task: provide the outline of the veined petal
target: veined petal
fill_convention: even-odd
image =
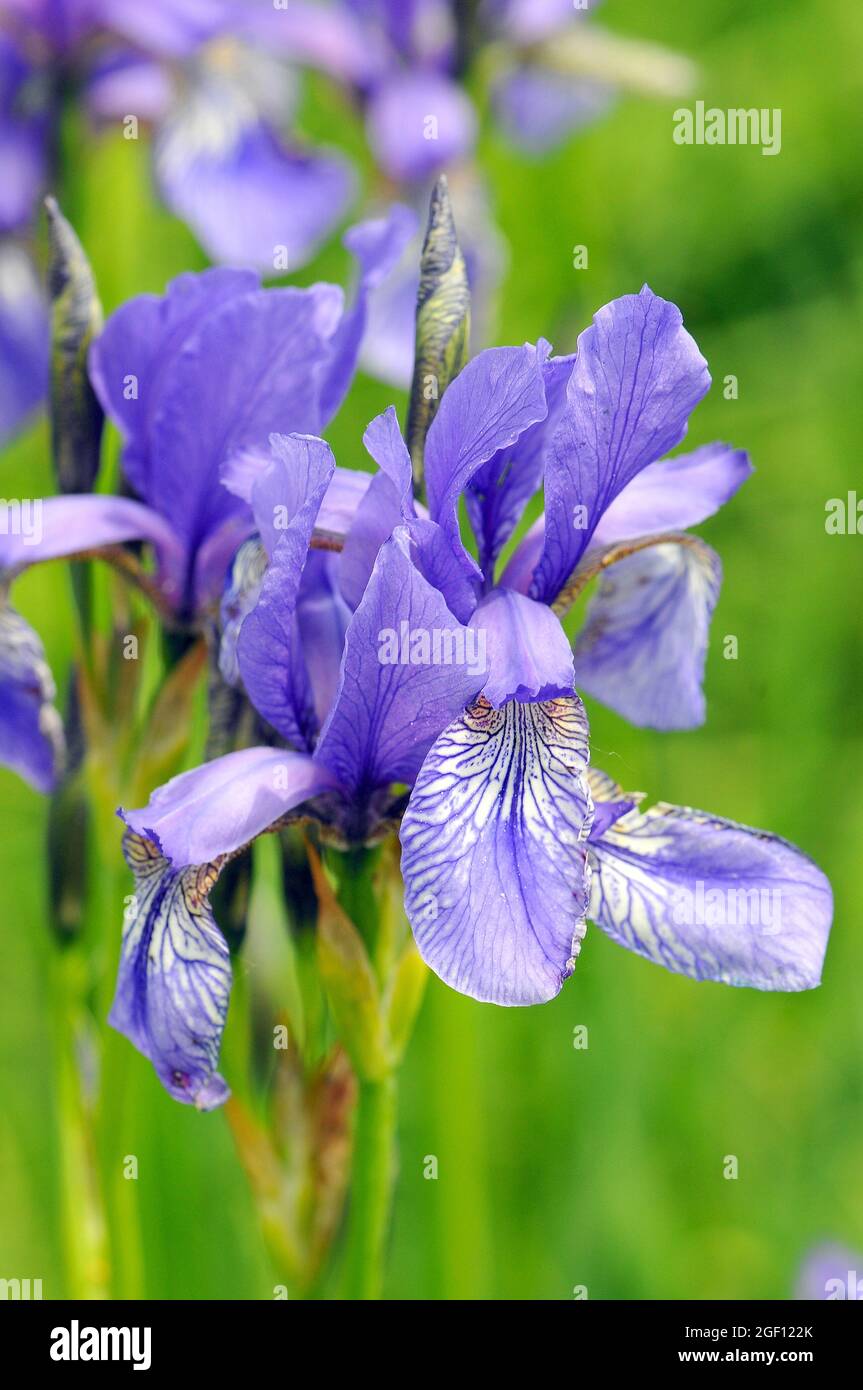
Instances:
[[[330,446],[316,435],[292,433],[270,435],[271,456],[269,465],[255,477],[251,490],[250,501],[254,519],[264,547],[271,557],[282,535],[304,508],[313,503],[312,527],[308,527],[307,546],[314,522],[335,472],[335,463]]]
[[[182,566],[183,549],[172,527],[149,507],[128,498],[98,494],[71,494],[6,505],[0,509],[0,570],[12,572],[33,564],[136,539],[145,540],[154,545],[166,582],[166,590],[175,585]]]
[[[314,700],[303,656],[296,613],[300,586],[318,511],[335,469],[330,446],[313,436],[272,436],[277,457],[273,467],[256,482],[253,492],[253,505],[264,543],[271,549],[271,559],[255,605],[243,622],[237,646],[238,662],[246,692],[257,709],[287,741],[310,748],[315,728]],[[277,530],[275,524],[280,507],[285,510]]]
[[[496,711],[482,697],[443,732],[431,749],[418,776],[401,828],[405,907],[422,957],[445,982],[473,998],[505,1005],[527,1005],[552,999],[572,972],[584,933],[588,899],[586,844],[593,809],[587,785],[588,731],[583,705],[575,696],[546,703],[510,703]]]
[[[420,572],[443,596],[451,612],[463,623],[467,623],[476,606],[478,595],[477,576],[467,572],[460,558],[442,528],[424,515],[408,521],[407,528],[411,544],[411,555]]]
[[[352,611],[358,607],[364,594],[381,547],[404,520],[403,507],[394,484],[385,473],[381,472],[374,476],[358,507],[342,552],[339,570],[340,592]]]
[[[794,846],[776,836],[698,811],[660,803],[645,812],[634,810],[620,818],[589,848],[593,871],[590,916],[612,939],[669,970],[695,978],[768,990],[798,991],[818,985],[832,917],[832,895],[829,883],[818,867]]]
[[[598,592],[589,606],[585,624],[574,643],[577,688],[606,704],[634,724],[664,730],[698,727],[705,718],[705,700],[702,686],[711,618],[721,585],[721,564],[715,552],[697,537],[687,536],[679,543],[652,544],[603,569]]]
[[[575,680],[572,649],[558,618],[548,607],[512,590],[496,589],[480,601],[470,620],[470,627],[477,631],[487,656],[489,674],[482,693],[493,707],[499,708],[510,700],[529,701],[546,701],[562,695],[573,695]]]
[[[670,530],[680,530],[699,524],[720,509],[751,475],[753,468],[746,452],[721,443],[712,443],[689,453],[649,465],[622,490],[603,514],[592,537],[591,548]]]
[[[124,436],[123,470],[133,487],[146,500],[151,500],[151,471],[159,466],[151,459],[148,430],[164,391],[170,389],[175,361],[187,338],[207,316],[232,299],[251,293],[259,287],[258,277],[249,272],[216,268],[197,273],[184,273],[169,283],[163,296],[139,295],[122,305],[108,319],[98,339],[92,345],[89,356],[90,378],[104,410]]]
[[[391,481],[406,515],[413,513],[414,509],[412,467],[409,453],[400,429],[395,408],[391,406],[370,422],[363,436],[364,446],[372,458]]]
[[[135,878],[134,896],[127,908],[117,987],[108,1022],[152,1062],[162,1084],[175,1099],[208,1111],[226,1100],[230,1091],[216,1069],[231,987],[231,969],[228,947],[213,918],[208,899],[225,860],[176,869],[149,840],[127,831],[123,843],[124,853]]]
[[[608,545],[694,526],[711,516],[740,488],[753,471],[748,455],[727,445],[714,443],[685,454],[649,465],[622,490],[602,515],[591,538],[583,564]],[[508,562],[500,583],[524,593],[530,592],[532,576],[543,552],[546,520],[541,515],[525,534]],[[554,606],[559,612],[564,595],[558,595]],[[578,581],[578,569],[572,579]]]
[[[469,573],[481,573],[461,543],[458,522],[458,505],[460,496],[480,467],[499,451],[510,447],[529,427],[547,416],[547,406],[541,359],[536,347],[530,345],[487,349],[471,360],[445,391],[425,442],[425,469],[431,518],[440,524]]]
[[[331,478],[318,515],[316,531],[335,540],[343,540],[349,531],[360,503],[372,480],[372,475],[364,470],[342,468],[337,466]],[[273,465],[272,447],[255,446],[237,452],[220,468],[220,480],[223,486],[234,495],[251,504],[255,484]]]
[[[303,802],[335,788],[334,777],[304,754],[268,747],[254,747],[232,752],[177,776],[156,790],[144,808],[118,812],[131,830],[152,841],[175,868],[207,864],[246,846],[257,836]]]
[[[638,295],[628,295],[611,302],[596,314],[592,325],[580,335],[576,362],[567,387],[567,406],[550,448],[545,471],[545,544],[530,590],[532,596],[550,604],[567,583],[605,510],[639,471],[660,458],[683,439],[692,410],[711,385],[706,363],[683,325],[678,307],[656,296],[645,286]]]
[[[341,311],[342,294],[335,286],[317,285],[307,290],[273,289],[235,297],[212,313],[188,336],[160,395],[147,433],[153,459],[159,463],[151,469],[147,499],[162,515],[169,516],[189,545],[196,548],[242,505],[219,483],[220,469],[232,456],[260,446],[273,431],[317,432],[320,416],[320,374],[329,355],[329,342]]]
[[[64,736],[61,718],[53,704],[56,692],[41,640],[36,633],[14,609],[0,601],[0,763],[14,770],[37,791],[47,793],[53,789],[64,754]]]
[[[474,474],[465,492],[467,512],[478,545],[480,566],[488,583],[492,582],[497,558],[519,521],[526,504],[541,485],[546,452],[566,405],[566,387],[573,368],[575,356],[549,357],[541,363],[549,414],[523,432],[512,445],[499,451]],[[549,349],[542,340],[538,345],[540,356]]]
[[[412,782],[433,740],[481,688],[486,670],[477,655],[475,636],[454,618],[440,593],[425,580],[410,558],[410,540],[401,526],[381,549],[364,596],[347,629],[340,685],[333,711],[322,731],[316,755],[357,798],[391,782]]]
[[[343,551],[340,568],[340,587],[345,599],[353,610],[360,603],[381,546],[402,522],[411,523],[416,514],[410,456],[400,430],[395,409],[391,406],[368,425],[363,437],[364,445],[381,470],[372,480],[356,511]]]

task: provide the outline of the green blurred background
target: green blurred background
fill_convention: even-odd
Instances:
[[[863,420],[863,166],[861,162],[863,12],[857,0],[667,1],[646,11],[639,0],[606,0],[602,23],[691,55],[702,69],[695,93],[710,105],[781,107],[783,146],[777,158],[748,147],[678,147],[671,139],[673,102],[624,97],[608,117],[541,162],[517,157],[486,121],[480,153],[511,259],[500,302],[498,342],[548,336],[565,351],[598,306],[645,283],[680,305],[718,383],[691,422],[690,445],[724,439],[750,450],[758,472],[724,513],[700,529],[722,555],[726,574],[707,666],[708,721],[700,731],[666,736],[635,730],[591,703],[594,759],[630,788],[769,828],[799,843],[831,876],[837,914],[821,990],[798,996],[769,995],[682,980],[632,956],[590,928],[575,975],[552,1005],[509,1011],[464,1000],[433,979],[401,1079],[400,1170],[386,1294],[399,1299],[567,1299],[583,1284],[592,1298],[789,1297],[801,1255],[824,1236],[863,1250],[863,917],[858,886],[863,838],[863,736],[860,719],[863,536],[825,534],[825,503],[857,485]],[[61,1251],[58,1111],[42,852],[46,803],[1,771],[0,894],[4,940],[0,973],[0,1276],[42,1278],[46,1298],[68,1292]],[[274,1281],[223,1115],[199,1116],[167,1099],[146,1061],[133,1057],[122,1143],[139,1157],[145,1294],[165,1298],[270,1298]],[[113,137],[75,149],[67,208],[93,260],[106,309],[204,261],[188,233],[152,202],[145,147]],[[52,565],[16,585],[15,602],[42,633],[58,678],[69,661],[71,612],[67,574]],[[4,497],[51,490],[44,423],[6,449],[0,469]],[[359,378],[330,435],[339,463],[359,464],[361,427],[399,393]],[[303,128],[364,155],[341,101],[321,83],[307,84]],[[346,277],[347,256],[332,248],[299,278]],[[574,245],[589,247],[589,269],[572,269]],[[738,637],[738,660],[723,659],[724,635]],[[721,380],[738,377],[739,399],[723,399]],[[573,1048],[575,1026],[588,1027],[588,1049]],[[438,1157],[438,1180],[423,1178],[426,1156]],[[729,1154],[740,1162],[737,1181],[722,1177]]]

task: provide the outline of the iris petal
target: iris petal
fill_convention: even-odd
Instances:
[[[335,705],[322,732],[315,756],[332,769],[342,784],[359,796],[391,782],[412,782],[434,739],[483,686],[485,666],[476,660],[474,636],[455,619],[441,595],[422,575],[412,561],[409,535],[401,526],[380,550],[367,590],[347,629],[340,684]]]
[[[721,584],[721,564],[715,552],[697,537],[687,536],[682,543],[653,544],[613,564],[602,572],[600,585],[575,644],[576,681],[579,689],[604,703],[636,725],[665,730],[693,728],[701,724],[705,716],[705,699],[702,687],[710,622]]]
[[[64,737],[61,717],[54,707],[55,687],[40,638],[18,613],[5,603],[0,603],[0,763],[14,770],[39,792],[49,792],[53,789],[64,754]]]
[[[450,725],[435,742],[420,771],[401,828],[405,907],[422,957],[452,987],[475,998],[505,1005],[529,1005],[554,998],[573,969],[584,933],[588,899],[586,840],[593,811],[587,783],[588,734],[585,710],[576,696],[537,704],[510,703],[496,711],[482,698]]]
[[[337,783],[325,768],[313,762],[306,754],[269,747],[251,747],[232,752],[179,775],[156,790],[145,807],[118,812],[131,830],[155,843],[163,855],[177,868],[209,863],[242,848],[292,810],[308,800],[333,789]]]
[[[224,860],[175,870],[152,842],[127,830],[123,850],[135,879],[134,894],[127,909],[117,987],[108,1022],[152,1062],[161,1082],[174,1098],[207,1111],[222,1103],[231,1093],[216,1069],[231,987],[231,969],[228,947],[213,918],[208,899]]]
[[[616,942],[674,972],[694,978],[768,990],[798,991],[818,985],[832,917],[832,893],[828,882],[817,866],[795,847],[777,836],[699,811],[659,803],[645,812],[634,810],[620,818],[589,848],[593,867],[590,918]]]
[[[264,543],[272,555],[255,604],[243,622],[237,645],[237,658],[245,689],[254,706],[289,743],[310,748],[316,724],[312,689],[303,656],[296,608],[316,518],[335,469],[329,445],[310,436],[272,436],[276,458],[272,468],[256,482],[253,492],[253,505]],[[287,524],[276,530],[276,522]]]
[[[533,577],[531,596],[551,604],[567,583],[604,512],[625,486],[644,468],[659,459],[684,438],[690,413],[711,385],[706,364],[691,336],[684,330],[679,309],[644,287],[638,295],[627,295],[611,302],[596,314],[592,325],[580,335],[576,362],[567,387],[567,406],[552,443],[545,468],[545,531],[543,552]]]
[[[572,649],[558,618],[549,608],[512,590],[497,589],[482,600],[470,619],[470,627],[483,637],[490,673],[482,694],[496,709],[512,699],[525,701],[548,700],[557,696],[572,694],[575,681]]]

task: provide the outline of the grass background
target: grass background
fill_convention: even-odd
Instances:
[[[461,998],[434,980],[402,1074],[399,1181],[387,1293],[400,1298],[568,1299],[579,1284],[594,1298],[789,1297],[802,1253],[826,1236],[863,1249],[863,924],[859,888],[863,816],[860,702],[863,536],[825,534],[825,503],[858,485],[863,415],[863,191],[860,50],[863,14],[856,0],[715,0],[707,7],[671,0],[646,12],[638,0],[606,0],[602,23],[690,54],[702,69],[696,94],[710,105],[782,108],[782,154],[770,159],[751,147],[679,147],[671,141],[673,103],[622,98],[611,115],[542,162],[518,157],[485,121],[480,153],[511,259],[500,301],[498,342],[549,336],[565,351],[598,306],[645,283],[680,305],[717,381],[736,374],[740,398],[727,401],[717,385],[691,421],[690,446],[722,438],[750,450],[758,472],[724,513],[701,528],[726,566],[707,667],[708,720],[700,731],[664,736],[633,729],[591,703],[594,758],[630,788],[769,828],[795,841],[821,864],[833,882],[837,914],[821,990],[798,996],[767,995],[682,980],[628,954],[590,928],[575,975],[554,1003],[530,1010],[500,1010]],[[0,1277],[42,1277],[46,1298],[67,1291],[59,1233],[59,1143],[42,852],[46,803],[1,770],[0,919]],[[133,1058],[123,1144],[139,1157],[146,1294],[166,1298],[269,1298],[273,1281],[223,1116],[199,1116],[167,1100],[145,1061]],[[191,237],[152,202],[145,148],[111,137],[72,147],[66,206],[93,258],[106,308],[204,262]],[[71,647],[68,578],[52,565],[16,585],[16,603],[39,628],[59,677]],[[45,424],[38,424],[3,453],[0,475],[3,496],[37,495],[51,489]],[[359,462],[361,427],[399,393],[360,378],[330,435],[340,463]],[[306,131],[362,153],[361,137],[324,84],[310,83],[302,115]],[[336,247],[299,278],[344,277],[347,259]],[[589,269],[572,270],[573,245],[589,247]],[[738,660],[722,658],[724,635],[738,636]],[[423,1178],[425,1156],[438,1156],[438,1181]],[[572,1047],[577,1024],[589,1028],[588,1050]],[[723,1179],[728,1154],[739,1158],[739,1180]]]

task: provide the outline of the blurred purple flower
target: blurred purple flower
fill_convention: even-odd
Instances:
[[[10,238],[0,238],[0,446],[12,435],[44,399],[48,380],[49,318],[46,300],[29,256],[18,242]]]
[[[863,1254],[837,1243],[825,1243],[814,1247],[808,1252],[800,1268],[795,1295],[798,1300],[813,1301],[863,1301]]]
[[[424,442],[428,511],[414,500],[409,456],[392,408],[371,422],[363,441],[379,468],[338,520],[327,506],[337,469],[327,444],[305,434],[273,437],[271,454],[224,468],[225,482],[249,502],[267,558],[231,639],[245,692],[285,746],[236,751],[171,780],[141,809],[124,811],[127,858],[146,889],[126,930],[113,1021],[149,1058],[174,1096],[206,1108],[226,1095],[215,1069],[227,1003],[228,955],[202,891],[252,838],[294,814],[316,818],[342,843],[367,843],[400,817],[405,906],[420,952],[441,979],[477,999],[518,1006],[550,1000],[574,968],[588,916],[615,941],[687,977],[763,989],[802,990],[818,984],[831,916],[831,888],[814,863],[776,837],[697,811],[660,804],[645,812],[605,774],[588,769],[588,729],[570,646],[557,614],[599,557],[622,572],[652,554],[654,565],[599,596],[602,622],[588,618],[585,666],[611,703],[634,705],[630,716],[661,727],[686,727],[703,718],[702,676],[707,627],[718,585],[717,558],[698,538],[673,530],[702,520],[732,495],[751,471],[746,455],[718,444],[660,463],[686,432],[689,415],[710,386],[707,366],[674,307],[645,289],[602,308],[572,357],[552,358],[548,344],[491,349],[474,358],[447,387]],[[780,895],[782,920],[688,910],[700,894],[727,901]],[[530,535],[498,580],[497,562],[529,499],[544,484],[545,528]],[[463,499],[473,528],[478,560],[463,545],[458,522]],[[614,633],[613,662],[594,631]]]
[[[157,122],[155,172],[159,189],[168,206],[190,225],[213,259],[272,273],[287,268],[278,258],[286,247],[289,268],[301,267],[344,214],[353,194],[353,176],[347,163],[338,157],[316,155],[288,145],[280,133],[289,112],[283,98],[290,85],[283,70],[274,73],[272,59],[250,41],[247,20],[256,7],[234,0],[149,0],[145,7],[118,0],[16,0],[7,16],[8,34],[0,37],[0,162],[0,226],[14,212],[17,225],[29,219],[45,183],[46,148],[54,116],[54,91],[60,75],[73,76],[92,115],[100,120]]]

